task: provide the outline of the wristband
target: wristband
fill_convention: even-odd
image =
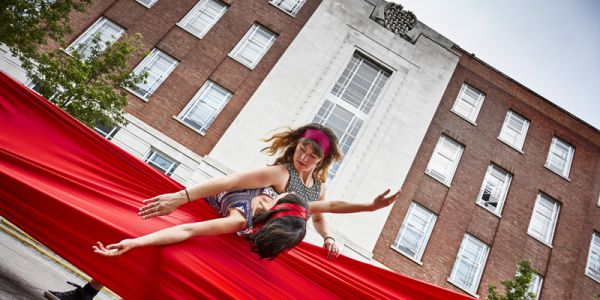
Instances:
[[[190,203],[191,202],[189,194],[187,190],[188,189],[184,189],[185,192],[187,197],[188,202],[186,203]]]
[[[324,238],[324,242],[328,239],[329,239],[333,240],[334,244],[336,241],[333,237],[329,236],[328,236]]]

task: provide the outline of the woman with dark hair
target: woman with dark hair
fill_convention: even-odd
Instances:
[[[308,202],[295,193],[284,193],[273,199],[273,191],[268,188],[263,189],[247,190],[225,193],[213,199],[207,198],[206,201],[223,215],[222,218],[174,226],[140,237],[132,239],[125,239],[118,243],[105,246],[99,241],[93,248],[95,253],[105,256],[116,256],[138,247],[162,245],[177,243],[196,236],[204,236],[217,235],[237,232],[241,235],[245,235],[252,243],[251,249],[263,259],[273,260],[282,252],[292,248],[302,241],[306,233],[306,221],[311,213],[349,213],[365,211],[372,211],[389,205],[395,200],[398,194],[389,195],[389,190],[378,196],[370,203],[352,203],[341,201],[332,201]],[[247,206],[248,210],[241,209]]]

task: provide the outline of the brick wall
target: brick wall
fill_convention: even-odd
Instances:
[[[485,296],[489,283],[500,287],[500,282],[515,275],[517,258],[529,259],[544,278],[541,299],[590,299],[600,292],[600,284],[583,275],[593,230],[600,231],[600,208],[597,204],[600,187],[600,132],[579,120],[475,58],[463,52],[460,60],[402,188],[403,192],[399,201],[395,204],[374,250],[375,259],[401,273],[458,291],[462,291],[446,281],[449,277],[464,234],[469,233],[490,246],[490,251],[477,293]],[[421,266],[391,248],[412,200],[437,213],[438,218],[422,258]],[[425,170],[440,135],[445,134],[465,146],[464,151],[450,187],[446,186],[425,174]],[[514,175],[500,218],[475,203],[487,169],[492,162]],[[551,248],[526,234],[537,194],[541,191],[559,201],[561,207]],[[568,181],[544,167],[553,135],[575,146],[575,153]],[[485,100],[474,125],[450,111],[462,86],[465,82],[485,93]],[[497,139],[509,108],[531,121],[521,153]]]

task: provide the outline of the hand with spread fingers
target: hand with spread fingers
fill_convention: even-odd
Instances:
[[[176,210],[181,204],[188,202],[187,198],[184,194],[182,197],[181,192],[177,192],[175,193],[170,193],[164,194],[147,199],[142,202],[147,204],[139,209],[138,215],[145,219],[169,214]]]
[[[390,193],[390,189],[388,189],[376,197],[373,201],[371,205],[372,209],[372,211],[388,206],[394,202],[395,201],[396,201],[400,194],[401,190],[399,190],[395,193],[390,195],[387,195]]]
[[[105,246],[100,242],[97,242],[96,245],[92,246],[94,252],[101,255],[109,257],[112,256],[118,256],[136,247],[135,243],[130,239],[125,239],[118,243]]]

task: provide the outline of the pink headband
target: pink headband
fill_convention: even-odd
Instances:
[[[326,157],[329,153],[331,146],[330,142],[326,134],[322,131],[318,129],[311,128],[307,128],[301,136],[301,138],[305,138],[309,139],[314,142],[322,148],[323,152],[323,156]]]
[[[272,207],[271,210],[283,209],[287,209],[286,210],[278,212],[274,214],[273,214],[272,218],[275,218],[287,216],[299,217],[305,219],[305,220],[308,218],[306,208],[302,206],[297,204],[287,203],[281,203],[283,204],[278,204]]]

